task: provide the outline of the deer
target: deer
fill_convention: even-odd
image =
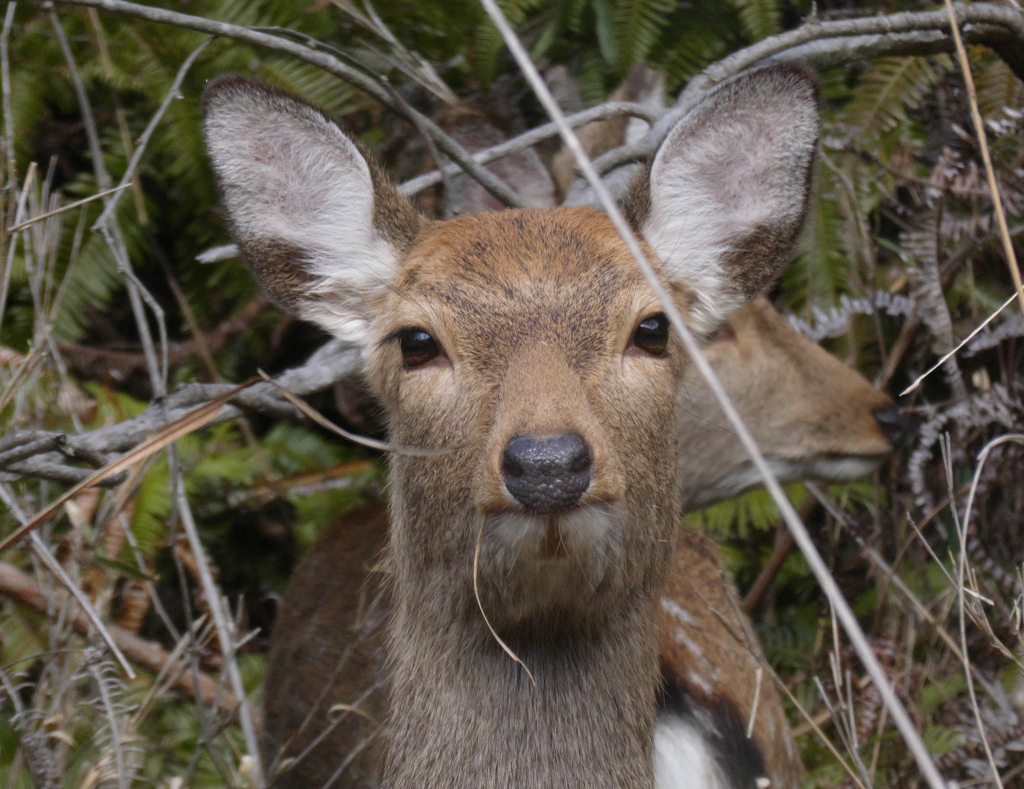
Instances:
[[[679,429],[678,389],[691,360],[609,218],[589,207],[505,210],[428,223],[399,196],[381,169],[335,123],[310,105],[252,80],[228,75],[209,84],[204,97],[204,133],[231,232],[261,287],[276,302],[363,350],[366,380],[384,409],[394,450],[390,457],[388,553],[391,609],[386,628],[390,710],[383,737],[382,784],[388,787],[654,787],[653,761],[660,597],[668,576],[682,504],[679,459],[693,449]],[[816,82],[798,66],[778,64],[747,72],[708,91],[673,128],[634,187],[625,215],[694,334],[709,339],[727,314],[770,288],[788,259],[806,213],[820,126]]]
[[[296,567],[279,610],[269,654],[264,704],[269,760],[282,754],[277,786],[337,786],[376,786],[380,759],[379,726],[388,713],[383,632],[389,609],[385,591],[388,514],[385,502],[376,500],[348,514],[325,531]],[[664,695],[659,699],[655,764],[660,786],[714,786],[707,774],[726,776],[741,763],[718,754],[729,738],[745,747],[747,721],[755,720],[744,776],[728,785],[744,786],[757,777],[766,777],[776,789],[799,787],[803,771],[782,703],[774,686],[764,675],[758,691],[756,677],[765,659],[713,541],[682,521],[667,587],[660,600],[659,653]],[[891,399],[855,370],[797,332],[766,298],[758,298],[730,315],[705,350],[707,356],[768,460],[784,483],[809,477],[846,482],[875,470],[900,435],[900,416]],[[746,452],[725,424],[720,408],[696,372],[688,370],[677,395],[682,413],[679,435],[726,434],[727,440],[694,440],[694,453],[680,461],[684,506],[689,510],[715,503],[751,486]],[[703,764],[682,781],[673,754],[710,738]],[[709,733],[694,725],[696,711],[715,726]]]
[[[272,641],[265,703],[268,761],[280,756],[282,743],[288,743],[277,786],[375,785],[381,749],[376,734],[387,712],[382,634],[388,608],[381,591],[384,568],[378,560],[386,541],[387,507],[379,500],[350,514],[327,530],[294,573]],[[854,370],[796,332],[765,298],[760,298],[728,316],[706,353],[778,475],[785,481],[808,477],[844,481],[871,472],[899,435],[902,418],[890,399]],[[797,787],[803,772],[784,710],[773,685],[755,686],[763,655],[713,542],[683,522],[662,608],[659,657],[665,692],[659,704],[655,763],[659,786],[710,785],[709,772],[724,775],[735,765],[712,754],[698,771],[673,777],[671,767],[680,729],[688,736],[686,700],[722,723],[754,717],[753,740],[764,764],[763,774],[774,787]],[[681,429],[722,433],[716,440],[693,442],[705,451],[681,464],[685,507],[702,507],[750,486],[749,462],[737,439],[721,427],[725,419],[700,377],[690,373],[681,390],[689,426]],[[487,114],[471,106],[447,107],[438,122],[471,151],[504,139]],[[497,172],[539,204],[556,204],[549,173],[534,159],[518,155]],[[450,180],[447,198],[456,215],[496,209],[499,205],[473,181],[462,177]],[[636,67],[612,98],[658,104],[660,76]],[[581,138],[590,157],[622,143],[627,125],[623,121],[593,123],[582,129]],[[573,170],[563,151],[551,164],[558,186],[565,192]],[[312,658],[331,667],[326,676],[312,670]],[[318,744],[298,760],[294,757],[318,739]]]

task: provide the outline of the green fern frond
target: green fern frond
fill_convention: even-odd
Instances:
[[[290,58],[281,58],[275,57],[266,59],[261,66],[261,77],[284,90],[300,96],[322,108],[334,117],[340,117],[367,106],[365,97],[349,85],[315,66]]]
[[[779,0],[729,0],[729,4],[735,8],[751,41],[755,42],[780,32],[781,16]]]
[[[605,72],[603,60],[597,52],[590,52],[583,57],[576,77],[580,96],[585,106],[593,106],[605,100],[607,93],[605,82]]]
[[[837,118],[837,123],[847,130],[848,136],[870,142],[879,139],[885,133],[908,122],[908,112],[919,108],[941,76],[941,70],[927,57],[910,57],[906,58],[884,58],[873,62],[871,70],[860,79],[853,92],[853,97]]]
[[[830,187],[827,176],[820,178],[821,189],[816,200],[811,203],[809,214],[799,241],[796,261],[783,274],[782,291],[786,294],[787,304],[791,309],[805,309],[811,307],[826,308],[835,306],[848,281],[849,261],[843,250],[843,224],[844,218],[834,191]]]
[[[157,547],[165,537],[167,519],[171,511],[172,504],[166,455],[161,454],[143,477],[134,500],[135,507],[131,521],[131,528],[141,553],[147,557],[153,557],[157,551]]]
[[[666,91],[674,93],[707,66],[745,43],[742,27],[738,22],[735,11],[729,4],[707,0],[697,0],[689,8],[676,10],[662,34],[661,39],[650,55],[651,62],[662,64],[666,75]]]
[[[620,73],[625,74],[633,64],[645,61],[657,43],[666,26],[670,15],[676,8],[676,4],[670,0],[620,0],[614,12],[615,36],[617,43],[617,67]]]
[[[1016,113],[1024,110],[1024,84],[1014,74],[1004,60],[995,59],[974,71],[973,76],[975,82],[978,100],[979,110],[986,121],[1001,122],[1007,119],[1006,109]]]
[[[698,522],[705,531],[719,535],[734,534],[744,538],[751,530],[764,531],[774,527],[780,522],[780,514],[770,494],[764,490],[755,490],[741,496],[709,506],[695,514],[690,520]],[[787,486],[786,493],[796,507],[807,495],[806,488],[800,483]]]

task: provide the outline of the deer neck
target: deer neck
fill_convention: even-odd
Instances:
[[[500,646],[485,625],[473,593],[471,569],[432,579],[412,577],[401,568],[404,557],[397,556],[393,595],[397,604],[390,624],[389,650],[393,666],[390,725],[387,738],[383,785],[397,789],[417,787],[527,787],[539,789],[572,786],[617,789],[653,788],[652,748],[657,672],[656,602],[647,589],[622,595],[614,609],[596,621],[548,621],[501,632],[502,638],[529,669],[535,681]]]

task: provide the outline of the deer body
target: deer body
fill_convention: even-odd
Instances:
[[[431,224],[419,218],[336,125],[309,106],[252,81],[226,77],[207,90],[205,131],[233,233],[260,282],[276,300],[364,348],[367,381],[385,408],[394,444],[436,451],[426,455],[395,454],[391,464],[389,561],[392,608],[387,637],[391,687],[382,781],[388,787],[652,787],[658,612],[681,507],[679,457],[687,450],[676,394],[689,363],[651,291],[607,217],[587,208],[508,211]],[[819,124],[813,83],[797,68],[778,66],[751,73],[712,90],[671,133],[635,192],[630,219],[682,311],[698,333],[710,334],[728,312],[769,286],[788,257],[803,218]],[[536,681],[505,652],[498,638],[523,662]]]

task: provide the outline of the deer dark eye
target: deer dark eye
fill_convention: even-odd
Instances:
[[[659,357],[665,355],[667,349],[669,333],[669,325],[667,317],[661,312],[643,319],[637,327],[633,336],[633,344],[638,348],[653,356]]]
[[[404,364],[407,369],[413,369],[423,366],[439,356],[441,352],[440,346],[428,332],[420,328],[410,328],[401,332],[398,338]]]

